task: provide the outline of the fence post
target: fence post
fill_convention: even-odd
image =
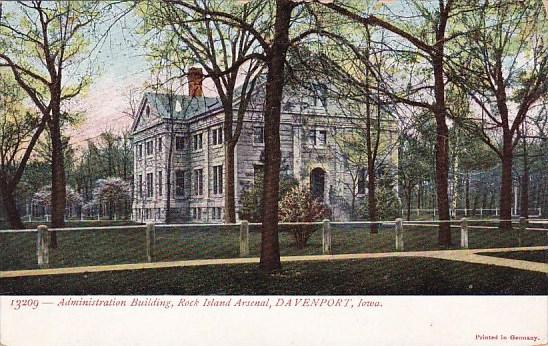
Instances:
[[[49,265],[49,236],[48,227],[45,225],[39,225],[37,228],[37,263],[40,268],[47,268]]]
[[[462,218],[461,223],[461,248],[469,248],[468,233],[468,222],[467,218]]]
[[[330,220],[328,219],[324,219],[323,222],[322,232],[322,236],[323,254],[332,254],[332,236],[330,224]]]
[[[522,243],[521,234],[525,232],[527,227],[527,219],[524,217],[520,217],[519,220],[519,225],[517,233],[518,242],[518,246],[522,247]]]
[[[146,226],[146,251],[147,261],[151,263],[154,256],[155,231],[155,227],[153,223],[147,223]]]
[[[249,224],[247,220],[242,220],[240,226],[240,257],[245,257],[249,256]]]
[[[395,234],[396,232],[395,243],[396,251],[403,251],[404,249],[403,225],[401,218],[397,218],[395,221]]]

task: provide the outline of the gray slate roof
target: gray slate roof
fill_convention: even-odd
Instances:
[[[162,118],[171,118],[172,116],[176,119],[187,120],[199,115],[222,107],[221,100],[217,97],[191,97],[187,95],[171,95],[158,93],[146,92],[145,97],[150,105],[156,109]]]

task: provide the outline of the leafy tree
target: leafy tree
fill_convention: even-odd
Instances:
[[[500,190],[501,228],[511,228],[512,178],[512,170],[514,150],[520,139],[520,128],[532,106],[544,95],[548,92],[548,51],[545,46],[545,38],[542,32],[546,30],[546,14],[541,1],[498,0],[489,2],[479,2],[478,10],[459,17],[466,26],[470,28],[471,34],[460,37],[456,49],[460,54],[460,59],[453,59],[454,64],[448,65],[449,75],[466,92],[481,111],[481,116],[472,115],[459,121],[483,140],[500,157],[502,173]]]
[[[63,227],[65,206],[66,184],[61,126],[66,102],[77,96],[90,82],[90,73],[81,65],[89,55],[89,42],[85,37],[104,10],[112,5],[94,1],[66,1],[46,2],[37,0],[29,2],[10,3],[3,8],[0,20],[0,41],[3,48],[0,52],[0,67],[9,69],[20,86],[28,95],[33,104],[41,114],[40,122],[46,122],[50,133],[52,148],[51,158],[52,162],[52,227]],[[52,233],[52,246],[57,247],[56,234]]]
[[[263,220],[262,214],[263,210],[262,205],[262,198],[264,185],[262,176],[258,176],[252,186],[242,191],[240,198],[241,206],[239,213],[239,218],[251,222],[262,222]],[[298,182],[292,177],[283,174],[280,180],[279,199],[280,200],[293,188],[298,185]]]
[[[376,203],[378,207],[378,215],[381,220],[393,220],[401,215],[401,204],[395,189],[397,182],[397,180],[394,173],[395,169],[390,167],[390,165],[384,165],[379,175],[378,173],[379,178],[378,183],[378,192],[376,196]],[[369,208],[368,204],[369,200],[366,199],[361,209],[363,216],[369,219]]]
[[[108,209],[111,219],[114,212],[115,213],[121,211],[127,204],[131,197],[131,187],[129,183],[118,177],[107,177],[109,178],[97,180],[95,189],[93,191],[94,200],[95,204],[104,204],[108,205]]]
[[[15,229],[24,228],[18,211],[16,198],[19,194],[17,190],[30,159],[33,151],[46,125],[45,121],[33,111],[25,106],[26,98],[14,79],[1,70],[0,72],[0,113],[0,193],[8,221],[11,227]]]
[[[160,57],[160,62],[176,69],[177,79],[188,75],[188,65],[199,64],[206,70],[205,79],[211,77],[224,110],[223,137],[225,145],[224,181],[225,185],[225,222],[231,223],[235,222],[234,152],[243,127],[243,121],[259,76],[264,65],[262,60],[253,58],[258,45],[257,38],[245,27],[228,25],[221,21],[210,20],[197,11],[190,11],[178,2],[157,3],[148,3],[146,9],[146,30],[153,34],[154,39],[148,40],[152,56]],[[257,2],[243,6],[230,2],[203,0],[200,5],[209,11],[221,10],[243,22],[254,24],[262,34],[270,30],[272,18],[265,15],[265,8],[270,7],[270,1]]]
[[[280,136],[281,105],[287,68],[287,52],[291,45],[297,44],[307,37],[308,33],[291,35],[290,29],[292,25],[305,22],[308,14],[302,1],[280,0],[272,0],[272,7],[264,14],[274,19],[274,24],[270,26],[271,30],[264,34],[260,26],[262,22],[250,22],[249,19],[244,20],[226,11],[210,9],[204,6],[198,1],[193,2],[180,0],[173,1],[186,9],[210,18],[214,22],[247,30],[257,42],[257,51],[253,57],[263,62],[266,67],[266,85],[264,105],[264,130],[265,152],[263,202],[263,216],[260,266],[266,273],[281,269],[278,233],[278,205],[281,159]],[[265,2],[262,0],[244,1],[243,8]],[[242,59],[241,65],[248,60]]]
[[[455,11],[469,11],[473,7],[455,0],[440,0],[437,5],[416,1],[409,1],[405,3],[410,5],[404,9],[414,12],[414,17],[400,15],[401,11],[394,11],[390,12],[393,18],[383,18],[370,14],[373,10],[369,8],[362,10],[339,1],[330,2],[324,5],[346,18],[366,28],[372,26],[381,28],[402,39],[405,43],[394,40],[388,41],[387,52],[394,52],[397,60],[415,66],[419,61],[424,75],[415,76],[411,75],[406,78],[410,81],[405,89],[400,80],[384,76],[379,80],[387,83],[379,90],[387,94],[395,101],[426,110],[432,114],[436,124],[436,175],[437,195],[439,218],[443,220],[449,220],[448,176],[449,172],[449,148],[448,144],[449,132],[447,122],[450,105],[447,101],[446,92],[447,79],[444,69],[447,62],[446,46],[453,40],[460,35],[462,30],[457,26],[452,27],[450,21]],[[441,223],[439,227],[438,240],[441,246],[451,246],[451,235],[449,223]],[[409,50],[408,43],[414,48]],[[405,68],[403,63],[399,65]]]

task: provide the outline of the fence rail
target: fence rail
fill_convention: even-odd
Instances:
[[[287,222],[279,223],[280,226],[316,226],[321,227],[321,250],[323,254],[333,254],[333,237],[332,226],[359,225],[365,226],[374,224],[392,226],[394,233],[394,248],[398,251],[405,251],[405,228],[410,226],[429,227],[437,227],[445,223],[451,227],[460,229],[460,247],[466,250],[469,246],[469,231],[481,229],[486,230],[495,229],[499,227],[478,224],[489,224],[502,221],[511,221],[519,226],[515,229],[519,245],[521,247],[523,231],[535,231],[548,232],[548,228],[528,227],[528,224],[541,225],[548,225],[548,220],[529,220],[522,217],[519,221],[494,219],[482,220],[472,220],[465,218],[458,220],[446,220],[404,221],[400,218],[393,221],[368,221],[334,222],[327,220],[315,222]],[[5,233],[36,233],[36,262],[39,268],[48,268],[49,260],[51,232],[90,231],[133,231],[144,231],[146,258],[148,262],[153,262],[155,255],[156,231],[174,228],[182,229],[205,228],[214,227],[224,229],[239,228],[239,257],[248,257],[250,252],[250,226],[261,226],[261,223],[250,223],[245,220],[239,223],[223,224],[157,224],[151,223],[138,225],[118,226],[50,228],[44,225],[39,225],[36,229],[0,230],[0,234]]]

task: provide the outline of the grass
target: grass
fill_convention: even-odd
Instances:
[[[50,250],[50,267],[63,267],[146,262],[145,235],[144,229],[102,230],[89,230],[77,231],[57,231],[59,248]],[[172,261],[177,260],[239,257],[239,227],[228,228],[215,227],[156,229],[154,261]],[[381,228],[379,234],[372,235],[365,227],[334,226],[332,227],[333,237],[333,250],[335,254],[368,252],[394,252],[394,233],[392,228]],[[0,234],[0,270],[36,269],[36,232]],[[517,236],[513,231],[483,230],[471,230],[469,234],[469,248],[489,248],[518,246]],[[405,230],[405,251],[440,249],[437,243],[437,230],[433,228],[408,226]],[[322,254],[321,230],[312,235],[305,249],[297,249],[290,234],[283,232],[279,233],[281,256]],[[527,232],[522,235],[521,246],[547,245],[545,232]],[[250,257],[259,256],[261,236],[257,228],[252,228],[250,235]],[[460,237],[459,231],[455,229],[452,234],[454,244],[458,244]]]
[[[486,253],[482,253],[482,255],[512,259],[528,261],[543,263],[548,263],[548,249],[543,251],[524,251],[506,252]]]
[[[0,279],[0,294],[35,295],[47,294],[64,295],[125,295],[129,294],[220,295],[474,295],[482,294],[497,295],[544,295],[547,291],[546,274],[509,268],[425,258],[384,258],[361,260],[284,263],[281,271],[274,274],[262,274],[255,265],[229,265],[109,272]]]

